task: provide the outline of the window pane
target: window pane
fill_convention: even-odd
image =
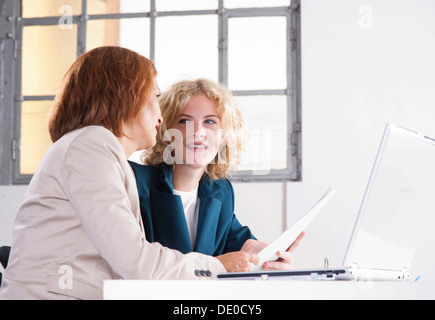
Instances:
[[[42,1],[28,0],[22,0],[22,17],[26,18],[41,17],[55,16],[72,15],[81,15],[81,0],[46,0]]]
[[[286,17],[257,17],[255,18],[235,18],[229,19],[228,63],[228,85],[231,90],[283,89],[287,88],[286,35]]]
[[[224,7],[229,8],[235,8],[256,7],[273,7],[286,6],[290,6],[291,2],[290,0],[248,0],[250,1],[244,0],[224,0]]]
[[[88,14],[114,14],[121,13],[144,12],[150,12],[150,0],[88,0],[87,11]]]
[[[242,159],[242,164],[239,170],[261,170],[262,174],[267,174],[270,169],[287,169],[287,161],[288,141],[287,136],[288,132],[287,125],[287,96],[235,96],[237,103],[247,121],[250,132],[250,140],[247,150]]]
[[[36,170],[44,154],[52,143],[48,131],[48,115],[53,105],[53,101],[24,101],[22,104],[21,129],[21,133],[20,174],[33,174]]]
[[[95,20],[88,21],[87,28],[87,41],[86,50],[88,51],[96,47],[109,45],[120,46],[133,50],[149,58],[150,45],[150,41],[149,37],[150,33],[150,27],[149,18],[134,18],[132,19],[117,19]]]
[[[183,1],[177,0],[157,0],[156,3],[156,11],[174,11],[197,10],[218,9],[218,0],[181,0]]]
[[[56,26],[31,26],[23,28],[22,63],[22,95],[55,95],[61,83],[63,76],[77,57],[77,25],[71,25],[72,29],[62,29]]]
[[[213,15],[199,16],[161,17],[156,19],[156,48],[155,53],[156,67],[159,75],[158,79],[159,85],[162,91],[166,90],[170,84],[181,79],[194,79],[200,77],[204,77],[214,81],[218,81],[218,21],[217,16]]]

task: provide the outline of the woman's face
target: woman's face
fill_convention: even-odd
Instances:
[[[156,138],[157,132],[159,127],[162,122],[161,112],[158,99],[160,95],[160,90],[156,82],[155,82],[150,99],[141,109],[136,119],[132,121],[128,126],[128,132],[126,132],[126,135],[134,140],[138,145],[137,150],[146,149],[153,147],[156,143]]]
[[[182,139],[175,139],[175,153],[179,155],[181,149],[183,153],[183,164],[189,165],[199,168],[205,168],[209,163],[213,161],[217,154],[222,143],[223,137],[221,123],[216,104],[207,98],[205,94],[201,94],[191,98],[189,102],[186,106],[176,118],[172,129],[178,129],[182,136]]]

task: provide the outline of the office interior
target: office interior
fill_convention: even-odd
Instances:
[[[300,218],[318,199],[329,186],[335,186],[337,194],[306,230],[306,235],[294,254],[294,268],[323,267],[326,256],[330,265],[341,265],[344,257],[386,123],[393,123],[435,138],[435,21],[435,2],[431,0],[300,0],[300,160],[300,176],[295,179],[254,179],[250,181],[234,181],[236,207],[235,212],[241,222],[249,226],[258,239],[270,242]],[[14,217],[26,190],[26,184],[15,184],[11,181],[0,185],[0,245],[11,245]],[[33,63],[39,72],[50,66],[50,49],[38,55],[37,51],[32,53],[34,58],[46,59],[45,64]],[[156,66],[165,85],[176,79],[169,75],[171,68],[159,65],[156,50]],[[119,39],[101,40],[102,35],[95,32],[95,39],[86,39],[96,46],[100,43],[119,43]],[[54,40],[61,42],[63,47],[76,46],[75,38],[62,37]],[[71,5],[71,1],[55,0],[57,8],[62,4]],[[189,77],[200,75],[200,70],[193,70]],[[106,31],[104,37],[110,37],[118,33]],[[435,226],[435,217],[428,217],[428,222]],[[195,10],[195,1],[188,1],[193,4],[188,10]],[[178,43],[176,50],[183,51],[182,44]],[[106,1],[94,1],[98,5],[104,5]],[[117,28],[116,24],[109,24],[108,28]],[[211,48],[202,48],[204,55]],[[2,166],[8,165],[2,157]],[[31,152],[24,157],[33,157]],[[7,37],[3,37],[0,41],[7,41]],[[262,112],[268,113],[267,106]]]

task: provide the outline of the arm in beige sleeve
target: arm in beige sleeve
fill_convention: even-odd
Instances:
[[[157,243],[150,243],[146,240],[141,221],[132,210],[132,201],[138,201],[137,191],[132,193],[132,188],[136,188],[133,172],[128,172],[129,167],[122,149],[117,140],[114,136],[109,139],[103,135],[95,135],[91,137],[87,135],[78,138],[71,143],[65,155],[64,177],[67,182],[66,193],[72,205],[79,216],[87,234],[95,246],[117,275],[125,279],[200,279],[213,278],[219,273],[225,272],[224,266],[215,258],[197,253],[192,253],[184,255],[177,251],[169,249]],[[206,272],[197,272],[201,270]]]

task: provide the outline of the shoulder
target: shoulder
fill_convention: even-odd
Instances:
[[[107,129],[102,126],[96,125],[91,125],[93,126],[88,126],[69,132],[59,139],[59,141],[68,141],[73,142],[71,141],[89,140],[91,141],[104,139],[110,141],[119,141],[116,137],[111,131]]]
[[[215,184],[222,190],[227,193],[234,193],[233,186],[231,182],[227,179],[226,178],[224,179],[219,179],[214,181]]]
[[[107,158],[113,161],[119,161],[125,154],[120,143],[114,134],[107,129],[101,126],[86,126],[86,127],[75,130],[68,133],[63,136],[52,145],[45,154],[41,165],[49,165],[49,167],[63,166],[70,162],[77,162],[84,163],[88,160],[97,162],[101,161],[101,158]]]
[[[234,199],[234,190],[231,182],[227,179],[219,179],[213,180],[208,177],[204,177],[200,183],[200,192],[204,197],[207,193],[207,196],[211,196],[223,200],[228,200],[229,198]]]
[[[109,130],[101,126],[89,126],[75,130],[65,135],[54,144],[59,144],[58,150],[63,154],[58,154],[62,160],[65,173],[72,172],[79,172],[93,176],[97,174],[114,177],[119,175],[125,179],[126,175],[133,177],[131,171],[128,165],[124,149],[116,136]]]
[[[128,160],[130,161],[128,161],[134,172],[136,176],[139,176],[144,178],[149,177],[153,177],[158,176],[160,171],[158,167],[155,167],[150,165],[140,164],[136,162]]]
[[[160,168],[149,165],[140,164],[129,160],[128,162],[132,169],[135,176],[137,185],[140,193],[145,189],[157,188],[159,183],[161,174],[160,173]]]
[[[71,149],[79,149],[91,153],[96,151],[100,153],[103,149],[105,151],[109,151],[112,153],[116,153],[123,154],[123,150],[121,145],[119,141],[113,133],[109,130],[101,126],[86,126],[86,127],[79,129],[73,131],[66,134],[57,141],[54,145],[59,145],[67,151]]]
[[[87,126],[67,134],[63,137],[61,139],[65,138],[64,142],[64,157],[66,161],[73,162],[78,161],[81,163],[93,162],[97,166],[121,164],[123,168],[123,171],[128,168],[127,160],[124,149],[116,136],[109,130],[101,126]]]

